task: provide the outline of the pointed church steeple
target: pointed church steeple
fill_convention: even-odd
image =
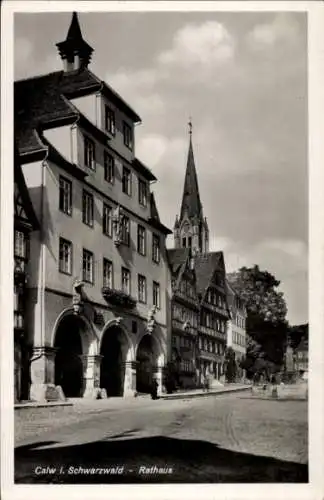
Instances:
[[[202,212],[202,208],[200,199],[197,175],[193,150],[192,141],[192,123],[190,118],[188,125],[189,125],[189,145],[186,170],[183,193],[180,215],[180,219],[182,220],[186,213],[188,217],[200,217]]]
[[[190,247],[193,253],[203,253],[208,252],[209,246],[209,240],[207,220],[203,215],[203,210],[200,198],[198,182],[192,143],[192,122],[190,118],[188,125],[189,127],[189,145],[184,185],[180,214],[180,218],[176,217],[176,222],[174,228],[174,233],[175,247]]]
[[[85,68],[89,65],[93,51],[93,49],[83,38],[79,22],[77,13],[73,11],[72,19],[68,31],[66,40],[62,42],[57,43],[58,50],[64,64],[64,71],[71,71]]]

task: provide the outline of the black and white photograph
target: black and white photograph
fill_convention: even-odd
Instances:
[[[271,484],[309,484],[309,409],[310,343],[322,330],[311,326],[309,296],[309,14],[306,9],[268,9],[235,9],[199,8],[199,2],[167,4],[164,9],[136,9],[131,2],[91,10],[91,2],[59,2],[50,10],[18,8],[13,14],[11,95],[13,108],[9,160],[13,213],[9,216],[12,256],[5,264],[13,279],[6,294],[12,313],[10,349],[0,362],[10,365],[11,417],[14,485],[151,485],[264,484],[261,493]]]

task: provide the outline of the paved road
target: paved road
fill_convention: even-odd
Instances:
[[[171,401],[145,399],[100,401],[68,407],[29,409],[20,410],[15,412],[15,480],[19,483],[114,483],[161,482],[307,482],[307,403],[303,401],[256,400],[245,394],[237,394],[203,398]]]

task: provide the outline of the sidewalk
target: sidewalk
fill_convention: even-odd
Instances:
[[[169,394],[163,394],[159,397],[162,399],[183,399],[201,397],[205,397],[219,395],[223,394],[249,390],[251,391],[251,385],[237,384],[231,384],[209,389],[208,392],[201,390],[203,389],[198,389],[189,391],[177,392]]]
[[[107,406],[113,408],[126,405],[130,403],[136,404],[137,402],[145,400],[151,400],[149,394],[139,395],[137,398],[133,397],[122,398],[118,397],[103,399],[70,398],[66,401],[34,402],[27,402],[19,403],[14,405],[15,410],[29,408],[39,408],[64,406],[85,407],[107,408]],[[170,394],[163,394],[159,396],[159,400],[173,400],[215,396],[223,394],[249,390],[251,390],[251,385],[236,384],[232,384],[210,389],[208,392],[199,389],[188,391],[177,392]]]

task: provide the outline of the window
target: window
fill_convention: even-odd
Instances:
[[[112,184],[114,183],[115,173],[115,158],[110,154],[106,151],[104,151],[104,177],[106,181]]]
[[[14,255],[15,257],[26,258],[26,236],[24,232],[16,230],[15,232],[14,251]]]
[[[60,238],[59,243],[59,270],[61,273],[70,274],[72,273],[72,243],[62,238]]]
[[[139,196],[139,204],[140,204],[145,207],[147,206],[147,186],[146,182],[145,182],[140,179],[138,180]]]
[[[105,258],[103,260],[103,286],[109,288],[113,288],[113,265],[111,261]]]
[[[122,185],[122,191],[126,194],[130,196],[131,196],[131,172],[128,168],[124,166],[123,168]]]
[[[123,216],[122,221],[121,238],[122,242],[128,246],[130,245],[130,221],[128,217],[127,216]]]
[[[68,215],[72,215],[72,182],[61,176],[60,175],[59,184],[59,209],[63,212]]]
[[[153,305],[157,307],[158,308],[160,308],[160,286],[157,282],[153,282]]]
[[[147,299],[147,292],[146,277],[139,274],[138,277],[138,298],[139,302],[146,303]]]
[[[83,267],[82,265],[83,271],[83,281],[93,284],[94,280],[94,260],[93,253],[89,251],[84,249],[83,252]]]
[[[127,269],[123,267],[122,268],[122,279],[121,283],[122,287],[122,291],[127,294],[130,295],[130,271]]]
[[[123,128],[124,144],[130,149],[134,148],[133,147],[133,136],[131,127],[125,122],[123,122]]]
[[[89,138],[85,136],[84,139],[84,162],[85,166],[93,170],[95,170],[95,143]]]
[[[138,253],[144,256],[146,255],[146,232],[145,228],[139,225],[138,225],[137,244],[137,249]]]
[[[182,238],[182,247],[186,247],[186,238],[184,238],[186,237]]]
[[[160,238],[158,235],[154,234],[152,236],[152,259],[155,263],[159,263],[160,261]]]
[[[83,222],[88,225],[88,226],[93,227],[93,218],[94,208],[93,195],[85,191],[83,191]]]
[[[109,133],[113,135],[115,135],[115,114],[113,110],[108,106],[105,106],[105,130]]]
[[[105,204],[103,206],[103,218],[102,222],[103,226],[103,233],[108,236],[111,237],[112,235],[112,207],[109,206]]]

